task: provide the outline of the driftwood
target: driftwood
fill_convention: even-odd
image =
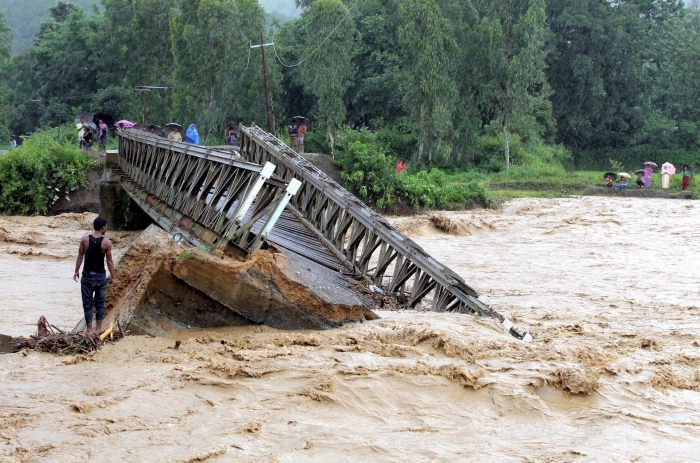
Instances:
[[[69,355],[86,354],[98,350],[108,336],[111,340],[124,338],[124,334],[120,328],[119,332],[115,332],[113,322],[110,326],[102,335],[92,334],[86,335],[82,333],[67,333],[57,328],[54,330],[51,324],[50,325],[43,316],[39,319],[37,334],[27,338],[21,337],[15,342],[14,352],[18,352],[23,349],[27,349],[64,355]]]

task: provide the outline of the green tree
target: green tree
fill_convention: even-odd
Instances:
[[[546,31],[544,27],[545,15],[545,7],[544,0],[505,0],[501,2],[482,1],[479,8],[484,16],[476,27],[473,58],[477,81],[479,82],[478,99],[483,111],[491,115],[501,126],[504,137],[505,169],[510,167],[510,124],[533,110],[537,99],[546,97],[541,91],[545,85],[545,61],[544,44]]]
[[[346,112],[343,97],[348,87],[352,69],[351,63],[355,53],[354,32],[354,23],[348,15],[348,8],[339,0],[317,0],[304,15],[305,31],[305,41],[304,52],[305,56],[311,56],[301,69],[300,76],[307,90],[317,98],[317,107],[316,118],[321,129],[325,131],[333,153],[335,145],[335,133],[345,121]]]
[[[7,142],[9,139],[8,117],[5,96],[7,91],[5,78],[6,68],[10,55],[10,49],[12,37],[11,30],[7,27],[4,15],[0,11],[0,142]]]
[[[226,125],[235,121],[246,121],[265,120],[265,103],[261,62],[259,56],[251,53],[249,46],[251,42],[258,43],[260,31],[264,28],[265,15],[257,0],[183,0],[177,14],[171,22],[172,50],[175,62],[173,99],[175,114],[181,120],[200,124],[200,135],[223,133]],[[273,87],[277,85],[280,76],[272,67],[271,80]]]
[[[398,34],[402,64],[399,73],[404,97],[410,112],[410,117],[417,129],[419,143],[417,165],[419,171],[423,161],[424,143],[428,141],[428,170],[432,169],[433,148],[449,152],[449,146],[445,141],[452,131],[452,118],[455,110],[456,88],[453,56],[456,50],[454,38],[450,33],[451,29],[450,19],[444,15],[437,0],[401,0],[398,6],[400,22]]]

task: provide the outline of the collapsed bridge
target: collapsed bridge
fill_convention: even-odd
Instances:
[[[207,251],[218,250],[244,258],[264,246],[270,245],[332,283],[347,288],[349,280],[365,279],[388,292],[404,296],[406,308],[416,308],[422,301],[432,299],[430,310],[437,312],[471,313],[498,319],[517,339],[532,340],[531,334],[518,332],[509,321],[478,299],[478,293],[453,271],[430,256],[416,243],[396,230],[379,214],[372,210],[310,162],[272,135],[254,125],[241,128],[240,150],[231,150],[180,143],[134,130],[119,130],[119,147],[116,163],[117,178],[125,192],[152,220],[171,234]]]

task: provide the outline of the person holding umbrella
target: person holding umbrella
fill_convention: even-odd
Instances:
[[[83,137],[84,148],[87,149],[91,149],[93,144],[93,135],[91,129],[87,126]]]
[[[82,149],[84,145],[83,141],[86,130],[85,120],[84,117],[80,117],[79,123],[76,126],[78,133],[79,148]]]
[[[608,172],[604,174],[604,180],[606,181],[606,185],[609,189],[613,187],[613,183],[617,178],[617,174],[616,174],[612,172]]]
[[[645,162],[644,175],[644,188],[648,189],[651,187],[652,183],[652,178],[653,170],[652,166],[656,167],[656,164],[653,162]]]
[[[681,172],[682,176],[682,191],[684,192],[688,190],[691,176],[692,176],[691,166],[687,164],[683,166],[683,168]]]
[[[297,142],[298,128],[295,120],[292,120],[288,126],[287,127],[288,134],[290,138],[290,146],[296,151],[297,147],[296,142]]]
[[[639,169],[634,172],[637,176],[636,183],[638,186],[638,188],[642,188],[644,185],[644,169]]]
[[[670,175],[675,174],[676,170],[675,166],[668,162],[667,162],[662,165],[661,169],[662,181],[662,189],[668,190],[670,186]]]
[[[627,178],[631,178],[631,177],[628,173],[622,172],[618,173],[619,179],[618,189],[621,190],[626,190],[628,185],[628,183]]]
[[[172,141],[178,142],[182,142],[182,136],[180,132],[179,131],[177,126],[174,126],[172,130],[168,135],[168,139]]]
[[[307,131],[306,119],[302,117],[298,118],[299,122],[297,128],[297,139],[298,153],[304,154],[304,141],[305,135]]]

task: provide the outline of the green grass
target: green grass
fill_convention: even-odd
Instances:
[[[447,182],[455,186],[459,186],[475,180],[485,187],[496,203],[513,198],[529,198],[533,197],[552,198],[574,195],[584,195],[590,187],[606,187],[603,176],[606,171],[582,171],[568,172],[556,166],[548,165],[522,167],[518,166],[507,171],[489,175],[470,172],[447,173]],[[670,188],[667,192],[671,195],[681,194],[682,178],[679,174],[671,176]],[[693,199],[700,199],[700,178],[691,180],[689,192],[693,195]],[[655,173],[652,178],[652,190],[661,190],[661,173]],[[629,189],[637,189],[634,172],[629,172],[633,177],[630,181]]]

